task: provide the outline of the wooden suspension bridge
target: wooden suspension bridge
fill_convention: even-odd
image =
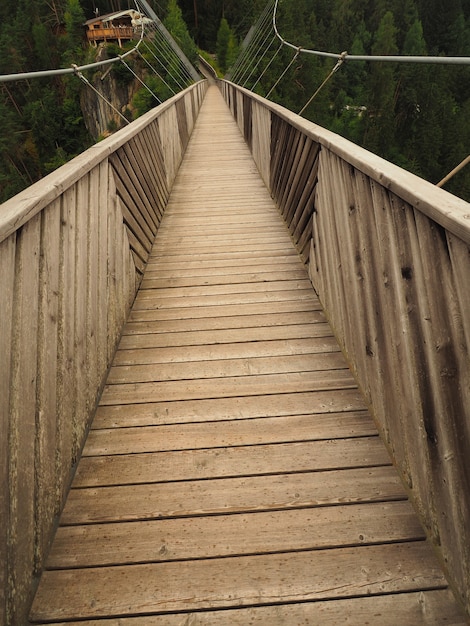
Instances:
[[[333,148],[327,133],[316,141],[305,121],[226,82],[220,88],[199,83],[96,148],[47,187],[5,204],[1,259],[14,278],[3,272],[4,343],[11,357],[1,406],[9,417],[3,469],[11,487],[7,525],[25,543],[12,546],[12,532],[6,537],[4,583],[13,572],[19,590],[23,579],[22,605],[6,601],[5,620],[20,624],[33,588],[29,572],[42,572],[29,615],[30,623],[139,626],[190,624],[466,624],[469,501],[453,501],[468,486],[469,414],[461,411],[469,392],[462,383],[468,370],[465,340],[469,326],[467,285],[469,264],[465,204],[438,190],[445,225],[413,233],[411,223],[437,218],[416,215],[426,204],[427,183],[397,196],[378,171],[371,183],[369,167],[377,167],[373,157],[343,141]],[[452,310],[448,315],[430,305],[433,279]],[[457,215],[456,225],[448,228],[446,261],[441,260],[442,228]],[[426,245],[434,251],[434,279],[423,261]],[[452,287],[440,284],[443,270],[453,266]],[[375,207],[371,222],[365,215],[367,200]],[[420,197],[419,207],[409,205],[411,192]],[[358,152],[344,164],[344,149]],[[21,325],[29,327],[29,336],[18,335]],[[441,203],[455,203],[453,216]],[[337,206],[336,218],[322,209]],[[37,259],[36,273],[26,264]],[[395,233],[408,225],[402,240]],[[429,329],[420,316],[429,314]]]

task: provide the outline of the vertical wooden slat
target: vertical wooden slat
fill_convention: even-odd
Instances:
[[[407,269],[411,264],[409,253],[408,236],[411,232],[407,222],[407,213],[412,209],[392,196],[378,184],[372,184],[372,190],[379,215],[376,220],[382,282],[383,313],[386,318],[383,335],[386,340],[376,361],[377,374],[382,380],[381,391],[382,401],[375,400],[377,405],[376,416],[391,448],[403,479],[411,487],[411,476],[427,464],[420,448],[413,451],[413,441],[420,440],[422,436],[420,429],[421,419],[414,408],[420,405],[416,386],[412,383],[416,378],[419,367],[413,337],[413,316],[407,315],[407,309],[413,301],[413,286],[410,282]],[[396,367],[395,363],[400,363],[400,367]]]
[[[108,302],[109,296],[107,295],[108,287],[108,251],[110,244],[108,237],[108,201],[109,196],[108,181],[108,173],[109,167],[108,160],[104,160],[99,167],[99,182],[97,216],[98,239],[99,243],[98,248],[97,275],[98,302],[97,341],[97,375],[100,380],[100,387],[103,381],[104,375],[108,368],[108,325],[107,318]]]
[[[270,165],[271,115],[270,111],[254,101],[252,114],[253,116],[253,132],[252,149],[253,157],[265,184],[269,187],[270,181]]]
[[[0,624],[7,624],[7,614],[11,601],[9,597],[9,573],[8,562],[10,525],[9,512],[9,500],[10,496],[9,479],[9,459],[10,455],[9,446],[9,417],[12,344],[13,318],[13,308],[15,273],[16,235],[12,235],[0,244],[0,266],[2,270],[0,274],[0,354],[3,355],[0,362],[1,375],[0,380],[0,483],[2,487],[0,491]]]
[[[10,518],[9,522],[10,566],[9,572],[11,593],[14,598],[11,609],[10,619],[13,624],[26,622],[25,612],[30,595],[30,573],[34,571],[35,551],[34,541],[35,533],[35,471],[36,422],[38,306],[41,216],[37,215],[26,224],[18,234],[15,275],[16,279],[13,312],[14,325],[13,329],[9,451]]]
[[[98,393],[100,389],[101,377],[98,371],[98,356],[97,352],[99,343],[98,339],[99,325],[99,275],[98,271],[99,263],[99,209],[100,187],[100,171],[98,166],[90,174],[90,194],[88,228],[87,303],[87,361],[88,383],[88,397],[87,408],[89,417],[86,423],[88,425],[98,398]]]
[[[55,466],[57,445],[58,353],[59,279],[60,268],[58,262],[61,239],[61,203],[59,198],[42,213],[41,241],[38,346],[37,421],[36,478],[37,485],[35,501],[36,518],[36,547],[37,569],[41,569],[51,536],[54,520],[60,509],[60,500],[57,495],[56,488],[57,475]]]
[[[252,100],[248,97],[243,97],[243,117],[244,117],[242,130],[247,144],[251,151],[252,147],[252,137],[253,133],[252,124]]]
[[[420,292],[424,310],[429,312],[428,324],[423,324],[425,340],[422,345],[430,384],[427,392],[434,411],[423,415],[430,465],[427,479],[432,478],[435,501],[439,503],[434,513],[436,526],[444,536],[455,537],[455,548],[448,554],[449,567],[457,578],[468,581],[468,567],[463,563],[468,563],[470,548],[467,542],[461,538],[461,532],[470,516],[470,501],[459,496],[463,493],[470,494],[470,473],[467,462],[470,451],[470,441],[461,435],[468,429],[465,413],[470,401],[469,385],[462,385],[458,394],[459,380],[470,381],[470,363],[467,350],[462,348],[465,344],[465,335],[461,321],[462,314],[457,297],[445,230],[420,213],[416,213],[417,237],[423,275]]]
[[[317,229],[319,245],[318,251],[320,262],[320,271],[322,278],[323,289],[319,294],[329,319],[333,321],[333,316],[336,312],[335,302],[340,299],[340,290],[344,287],[332,279],[332,275],[341,265],[341,254],[344,250],[339,244],[334,221],[334,212],[336,187],[331,184],[334,179],[330,154],[323,150],[320,154],[321,183],[319,188],[319,192]],[[341,315],[335,315],[336,324],[335,328],[341,343],[344,349],[344,328],[345,324],[342,320],[342,315],[348,315],[347,311],[340,311]]]
[[[74,306],[75,310],[74,321],[74,352],[73,365],[76,383],[75,390],[75,409],[73,415],[73,463],[77,460],[79,454],[86,421],[86,408],[83,401],[87,396],[87,343],[86,336],[87,314],[87,272],[88,232],[89,178],[88,174],[77,183],[76,206],[75,261],[75,295]]]
[[[59,282],[58,352],[57,359],[58,383],[57,412],[57,472],[59,480],[57,486],[58,498],[63,504],[65,497],[72,466],[74,405],[75,399],[75,372],[73,364],[75,352],[74,347],[75,308],[75,235],[76,213],[76,188],[72,187],[62,196],[61,216],[62,224],[61,243],[59,255],[59,265],[60,269]]]
[[[118,263],[119,259],[118,250],[116,244],[118,240],[118,225],[123,219],[118,210],[118,202],[116,194],[114,178],[110,166],[108,169],[108,192],[107,215],[108,233],[107,238],[108,244],[107,257],[108,261],[107,280],[108,304],[107,309],[108,347],[107,361],[110,361],[114,352],[114,347],[117,341],[118,335],[118,304],[119,300],[118,296],[119,280],[120,276]]]
[[[181,143],[179,137],[175,135],[175,131],[178,127],[176,109],[172,108],[165,111],[158,119],[158,126],[160,133],[165,165],[167,186],[171,188],[180,162],[182,157],[182,152]]]
[[[168,199],[169,193],[169,189],[165,173],[164,160],[164,155],[159,127],[157,123],[153,123],[136,139],[141,140],[146,148],[146,153],[152,155],[152,159],[149,163],[149,179],[154,187],[156,195],[158,199],[156,203],[156,210],[158,214],[159,223],[164,212]]]
[[[184,153],[186,147],[189,140],[189,132],[187,116],[185,103],[183,98],[176,103],[176,112],[178,128],[178,133],[181,144],[182,149]]]

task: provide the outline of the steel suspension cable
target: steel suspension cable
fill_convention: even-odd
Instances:
[[[126,68],[131,72],[138,82],[140,82],[144,88],[146,88],[152,96],[156,99],[159,104],[161,104],[161,101],[155,93],[148,86],[134,71],[126,62],[125,60],[120,57],[121,61]]]
[[[270,12],[271,14],[271,7],[272,1],[266,7],[264,12],[257,23],[253,37],[239,58],[236,69],[232,73],[232,80],[235,82],[240,82],[240,79],[244,77],[247,71],[246,67],[250,64],[253,57],[252,52],[259,49],[258,43],[263,37],[265,32],[272,29]]]
[[[346,53],[339,54],[314,50],[303,48],[302,53],[314,55],[327,58],[340,59],[346,54],[345,58],[349,61],[364,61],[383,62],[406,63],[419,63],[452,64],[470,65],[470,57],[415,56],[401,55],[350,55]],[[273,27],[276,35],[282,44],[293,49],[299,49],[297,46],[283,39],[278,30],[276,20],[279,0],[275,0],[273,15]]]
[[[341,57],[333,68],[329,74],[304,106],[299,112],[298,115],[302,115],[314,99],[330,79],[339,69],[344,62],[347,53],[345,51],[341,56]]]
[[[130,122],[111,102],[107,100],[105,96],[97,90],[94,86],[83,74],[78,66],[74,65],[72,68],[76,76],[85,84],[92,89],[93,92],[109,106],[116,113],[123,119],[126,124],[130,124]]]
[[[266,99],[269,99],[269,97],[274,90],[291,67],[298,57],[301,51],[301,48],[298,48],[295,55],[294,56],[284,71],[270,90],[266,96]]]
[[[251,91],[255,90],[254,89],[261,80],[274,61],[275,60],[282,49],[283,48],[283,44],[281,43],[275,53],[271,58],[267,65],[265,67],[256,81],[251,87]]]
[[[139,49],[138,53],[142,59],[152,71],[168,88],[171,92],[172,91],[174,95],[176,93],[170,86],[156,69],[151,64],[143,55]],[[156,58],[152,51],[147,47],[149,53]]]
[[[253,74],[258,68],[261,62],[265,57],[272,44],[276,41],[276,36],[272,37],[267,45],[267,40],[271,33],[268,33],[262,44],[259,49],[258,53],[256,56],[257,60],[256,64],[252,68],[247,77],[244,81],[242,85],[244,87]],[[261,51],[264,49],[263,53]]]
[[[174,61],[173,55],[168,56],[168,49],[166,52],[163,48],[162,43],[162,36],[160,32],[155,32],[160,36],[159,40],[155,37],[152,43],[156,50],[157,54],[156,58],[158,58],[160,64],[163,69],[171,78],[180,90],[184,89],[184,85],[180,82],[179,78],[181,77],[172,72],[172,64]],[[164,64],[162,58],[167,61],[167,65]]]
[[[258,19],[256,24],[247,36],[244,42],[245,46],[243,50],[238,57],[232,69],[232,80],[238,75],[240,67],[243,63],[246,55],[259,31],[261,27],[262,23],[266,21],[266,19],[270,20],[271,10],[271,5],[273,5],[274,0],[270,0],[266,6],[263,12]],[[251,39],[250,37],[250,33],[252,33]]]
[[[165,69],[181,90],[188,84],[188,76],[191,83],[193,78],[187,72],[185,79],[182,75],[186,69],[168,42],[166,38],[160,29],[156,28],[155,32],[155,36],[152,42],[154,45],[157,52],[159,51],[167,61],[168,65]],[[176,75],[170,71],[170,68],[175,67],[176,62],[176,68],[180,68],[180,75],[176,71]]]

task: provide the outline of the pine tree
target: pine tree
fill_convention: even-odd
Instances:
[[[217,34],[217,41],[216,52],[217,56],[218,64],[222,73],[225,74],[228,68],[227,60],[229,44],[231,37],[233,37],[230,27],[226,19],[222,18]]]
[[[187,57],[193,65],[197,65],[197,49],[195,44],[189,33],[188,28],[182,17],[182,12],[176,0],[169,0],[168,7],[168,13],[164,23],[166,27]]]
[[[369,107],[368,124],[364,141],[366,146],[371,150],[391,160],[395,154],[394,102],[396,89],[396,71],[395,64],[389,62],[373,63],[371,68],[369,84]],[[372,54],[377,56],[388,55],[395,55],[399,52],[396,43],[396,30],[393,13],[388,11],[381,20],[371,49]]]

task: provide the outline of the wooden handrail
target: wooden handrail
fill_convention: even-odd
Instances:
[[[244,94],[254,102],[258,102],[262,107],[266,107],[293,128],[298,130],[369,177],[419,210],[451,232],[470,244],[470,205],[465,201],[449,193],[439,189],[434,185],[394,164],[366,150],[346,139],[297,115],[288,109],[266,100],[260,96],[241,87],[237,86],[237,91]]]

